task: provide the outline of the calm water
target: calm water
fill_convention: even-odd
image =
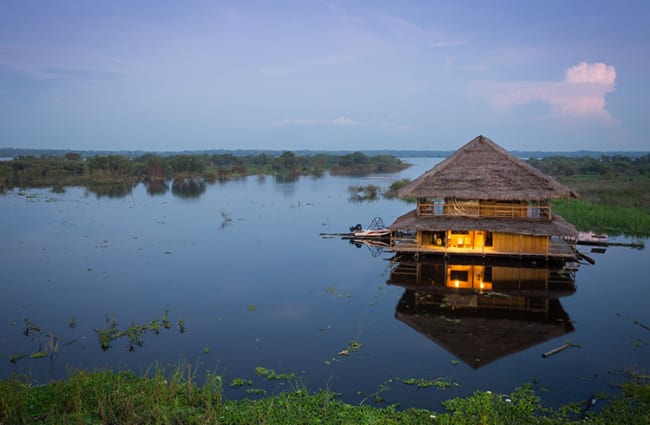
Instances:
[[[274,393],[287,386],[255,375],[256,366],[297,374],[310,389],[328,388],[341,393],[344,400],[355,403],[378,391],[388,404],[439,408],[439,401],[483,389],[507,393],[525,382],[535,382],[549,390],[543,397],[550,403],[584,399],[624,378],[624,371],[647,368],[650,364],[649,331],[641,325],[650,325],[650,287],[646,273],[650,258],[649,250],[609,247],[604,255],[593,254],[597,265],[581,267],[575,275],[575,289],[546,292],[535,289],[522,295],[494,286],[499,295],[478,297],[474,292],[427,291],[417,307],[414,294],[398,284],[402,278],[391,272],[390,254],[319,236],[320,232],[342,232],[355,223],[367,224],[373,216],[381,216],[387,224],[413,207],[400,201],[349,202],[348,185],[373,183],[385,187],[402,176],[416,177],[438,160],[414,158],[415,166],[399,174],[360,178],[338,177],[303,177],[294,182],[280,182],[271,177],[253,177],[209,186],[199,197],[182,197],[169,191],[152,197],[141,184],[125,197],[99,197],[81,188],[69,188],[61,195],[45,190],[12,191],[0,197],[0,377],[27,372],[39,383],[64,376],[68,367],[131,369],[140,373],[153,363],[174,364],[184,359],[201,369],[217,370],[223,376],[228,397],[246,397],[245,388],[231,389],[227,384],[234,378],[254,379],[254,386]],[[167,308],[173,327],[156,335],[149,333],[130,351],[127,337],[115,341],[103,352],[94,329],[106,327],[106,316],[114,317],[121,327],[160,319]],[[445,390],[407,386],[396,378],[443,378],[457,385]],[[29,359],[29,354],[46,349],[49,333],[61,341],[53,358]],[[517,299],[513,313],[477,308],[479,303]],[[545,359],[540,354],[568,342],[578,345]],[[24,318],[40,327],[41,334],[24,336]],[[354,340],[363,345],[347,356],[339,355]],[[183,319],[187,331],[180,333],[176,323]],[[20,353],[28,355],[12,364],[9,359]],[[430,270],[448,266],[443,264],[421,266]],[[484,356],[484,364],[472,362],[476,356]]]

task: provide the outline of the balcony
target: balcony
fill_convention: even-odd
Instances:
[[[548,205],[531,205],[509,204],[491,204],[485,205],[473,202],[448,202],[444,203],[434,202],[418,202],[417,215],[423,217],[445,216],[481,217],[513,219],[540,220],[551,220],[551,207]]]

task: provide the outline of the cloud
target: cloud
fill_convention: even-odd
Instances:
[[[484,99],[490,107],[498,111],[508,111],[518,106],[537,102],[541,102],[548,105],[554,115],[564,117],[594,118],[607,122],[614,122],[613,118],[607,110],[605,96],[615,90],[616,71],[614,66],[599,62],[595,63],[580,62],[566,70],[564,80],[556,82],[534,81],[498,82],[477,82],[471,87],[470,92],[475,95]]]
[[[348,126],[350,126],[362,124],[358,122],[343,116],[341,116],[332,120],[310,120],[299,118],[286,118],[278,121],[274,121],[271,125],[278,126],[295,126],[318,125]]]
[[[90,69],[68,68],[46,67],[39,68],[40,73],[52,76],[71,78],[86,81],[99,81],[116,80],[122,78],[122,74],[116,72]]]
[[[385,16],[379,20],[386,26],[381,31],[392,35],[393,38],[404,43],[422,43],[423,47],[434,48],[444,48],[448,47],[461,46],[469,43],[468,39],[454,35],[424,28],[409,20],[403,18],[391,16]]]
[[[330,2],[324,4],[331,12],[319,43],[323,42],[326,50],[312,58],[297,58],[279,66],[262,66],[257,70],[261,75],[281,76],[293,73],[309,71],[316,68],[329,67],[363,61],[367,58],[389,57],[394,59],[395,55],[402,54],[406,51],[422,51],[426,54],[433,49],[444,49],[467,45],[469,41],[465,35],[421,26],[413,21],[396,16],[378,13],[358,11],[350,12],[338,4]],[[300,33],[295,37],[302,37]]]
[[[271,125],[278,126],[300,125],[308,125],[317,124],[318,122],[319,121],[310,120],[298,119],[294,118],[290,119],[286,118],[281,120],[275,121]]]
[[[332,121],[332,124],[340,126],[348,126],[355,125],[359,124],[359,123],[349,118],[343,117],[345,116],[340,116]]]

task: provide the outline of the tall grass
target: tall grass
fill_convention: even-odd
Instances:
[[[646,237],[650,236],[650,215],[643,211],[633,208],[598,204],[577,199],[569,200],[557,200],[553,201],[553,211],[574,225],[580,230],[591,231],[613,235],[623,234],[629,236],[635,236]]]
[[[540,399],[529,385],[519,388],[510,394],[496,394],[489,391],[478,391],[468,397],[449,400],[442,404],[448,411],[441,413],[423,409],[398,410],[396,406],[380,408],[367,405],[351,405],[340,401],[334,393],[327,391],[310,393],[302,386],[292,386],[291,390],[269,397],[231,401],[222,399],[222,378],[209,372],[199,385],[196,381],[197,370],[186,364],[180,364],[169,374],[160,368],[154,368],[142,377],[126,372],[99,371],[89,372],[81,370],[75,371],[65,380],[34,387],[14,377],[0,381],[0,425],[23,424],[289,424],[495,424],[572,424],[647,423],[650,406],[650,384],[646,375],[638,375],[622,385],[620,394],[610,396],[597,412],[587,411],[583,403],[571,403],[556,410],[542,406]]]

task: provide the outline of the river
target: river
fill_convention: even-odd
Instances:
[[[0,196],[0,378],[16,373],[29,374],[36,384],[66,376],[68,368],[108,368],[145,373],[153,363],[168,368],[185,361],[193,365],[199,377],[205,368],[223,375],[226,397],[237,398],[251,396],[246,389],[260,389],[272,394],[297,384],[265,379],[254,372],[259,367],[296,375],[296,379],[311,390],[330,388],[350,403],[382,401],[386,403],[440,409],[440,401],[482,389],[507,393],[528,382],[537,386],[547,404],[586,400],[593,392],[608,391],[630,371],[644,370],[650,365],[650,314],[647,306],[650,290],[645,272],[650,259],[649,251],[610,246],[603,255],[586,252],[597,261],[567,276],[568,286],[556,291],[515,294],[495,289],[489,293],[420,290],[415,280],[409,288],[398,270],[413,270],[412,265],[391,263],[391,253],[333,238],[322,238],[320,234],[346,231],[349,226],[381,216],[387,224],[414,207],[400,200],[350,201],[348,186],[374,184],[384,188],[400,177],[414,178],[440,160],[416,157],[412,167],[400,173],[362,177],[301,177],[292,182],[255,176],[214,184],[185,196],[169,191],[152,196],[142,184],[125,195],[104,196],[74,186],[58,194],[46,189],[12,190]],[[109,329],[111,322],[120,329],[153,322],[160,326],[155,333],[150,326],[130,342],[127,336],[116,338],[103,350],[96,329]],[[505,265],[524,285],[532,267],[558,276],[557,270],[528,265]],[[417,266],[434,276],[440,268],[472,269],[477,265],[436,263]],[[421,378],[438,384],[425,389],[403,383],[410,378]],[[568,342],[570,348],[544,359],[541,354]],[[229,387],[235,377],[253,381],[251,386]],[[501,265],[480,264],[494,276]],[[507,299],[508,314],[501,307]]]

